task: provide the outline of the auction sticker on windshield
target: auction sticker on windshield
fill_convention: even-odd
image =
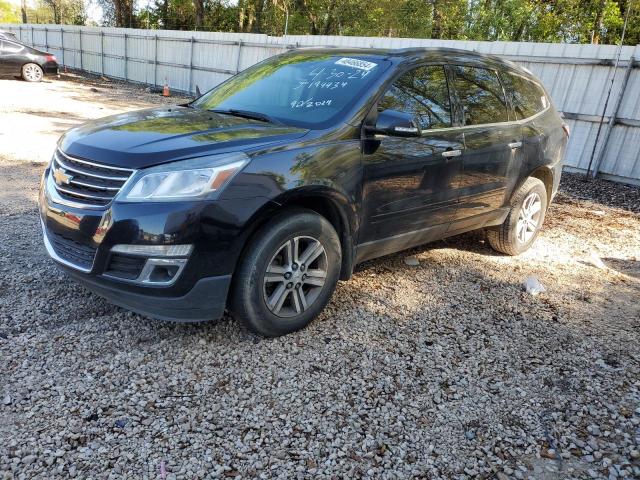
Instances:
[[[362,70],[369,71],[376,67],[378,65],[375,63],[359,59],[351,58],[344,57],[335,62],[335,64],[340,65],[347,66],[355,68]]]

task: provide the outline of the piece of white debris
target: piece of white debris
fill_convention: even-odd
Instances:
[[[586,262],[597,268],[602,269],[606,269],[607,267],[606,266],[597,253],[593,251],[592,250],[588,258],[587,256]]]
[[[418,266],[419,264],[419,260],[414,256],[409,256],[404,259],[405,264],[411,266]]]
[[[523,285],[526,292],[534,296],[535,296],[546,291],[546,289],[539,281],[536,277],[532,276],[528,276],[525,280]]]
[[[606,214],[606,212],[601,210],[592,210],[591,213],[598,216],[605,216]]]

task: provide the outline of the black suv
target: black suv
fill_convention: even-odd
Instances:
[[[364,50],[366,49],[300,49],[268,59],[227,80],[190,104],[131,112],[84,124],[64,134],[43,177],[39,201],[45,244],[50,256],[89,289],[121,306],[162,320],[189,321],[216,319],[227,308],[250,329],[271,337],[303,328],[324,309],[339,279],[348,280],[356,263],[473,229],[486,228],[490,245],[511,256],[526,250],[536,238],[559,182],[568,131],[541,84],[529,71],[500,58],[451,49]]]

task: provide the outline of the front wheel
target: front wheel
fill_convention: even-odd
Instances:
[[[272,337],[283,335],[303,328],[319,315],[330,299],[338,280],[341,262],[341,249],[338,236],[332,225],[323,217],[310,210],[296,209],[281,214],[256,233],[246,248],[234,277],[230,304],[233,315],[251,330],[262,335]]]
[[[42,68],[38,65],[34,63],[27,63],[22,68],[21,75],[24,80],[30,82],[38,82],[42,80],[43,76],[43,72]]]
[[[530,177],[524,183],[513,195],[511,201],[511,208],[507,217],[502,225],[487,230],[487,239],[494,250],[509,255],[517,255],[529,249],[535,240],[543,224],[548,202],[546,188],[542,181],[536,178]]]

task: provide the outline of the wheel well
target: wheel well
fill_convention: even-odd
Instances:
[[[332,199],[322,196],[306,196],[291,199],[282,204],[280,209],[285,209],[293,207],[305,208],[313,211],[322,216],[332,224],[340,239],[342,254],[342,260],[340,276],[340,280],[348,280],[351,276],[353,268],[353,243],[348,221],[344,214]]]
[[[553,174],[549,168],[544,167],[540,167],[531,173],[530,177],[536,178],[542,181],[545,186],[547,193],[547,204],[551,203],[551,198],[553,190]]]

